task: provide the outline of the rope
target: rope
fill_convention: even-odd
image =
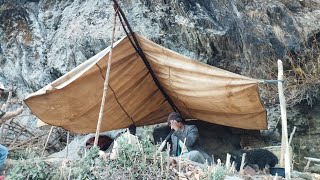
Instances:
[[[161,85],[159,81],[156,77],[153,71],[151,66],[148,61],[144,53],[139,44],[137,39],[128,22],[124,14],[117,1],[115,0],[113,0],[115,9],[118,9],[118,13],[120,18],[120,21],[125,32],[130,42],[143,61],[147,68],[148,68],[149,72],[158,88],[161,92],[170,105],[172,109],[176,112],[178,111],[181,114],[178,109],[175,105],[172,100],[169,96],[164,90]],[[130,35],[126,29],[125,25],[126,25],[130,33]],[[131,36],[133,38],[133,42],[131,38]],[[123,17],[123,22],[122,20]]]
[[[276,84],[279,82],[282,82],[283,84],[284,80],[259,80],[259,83],[263,83]]]

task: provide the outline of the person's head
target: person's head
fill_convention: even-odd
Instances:
[[[184,120],[179,113],[175,112],[172,112],[168,117],[167,121],[169,126],[171,126],[171,125],[172,122],[176,122],[180,124],[181,127],[183,125],[185,121]]]
[[[136,133],[136,127],[133,123],[132,125],[130,125],[128,129],[129,129],[130,134],[135,135]]]

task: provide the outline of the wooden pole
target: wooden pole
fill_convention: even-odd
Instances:
[[[41,157],[42,156],[43,157],[46,147],[52,132],[54,126],[51,126],[51,128],[49,132],[48,136],[43,149]]]
[[[295,125],[291,134],[290,133],[289,143],[288,143],[289,145],[289,147],[292,141],[293,135],[294,135],[296,130],[296,126]]]
[[[231,164],[230,165],[230,160],[231,156],[228,152],[227,154],[226,161],[225,165],[226,164],[225,166],[227,170],[229,169]]]
[[[287,121],[286,108],[286,104],[283,87],[283,79],[284,81],[283,74],[283,65],[281,60],[278,60],[278,86],[280,105],[281,114],[282,126],[282,135],[281,148],[281,152],[280,165],[283,167],[285,167],[285,177],[286,179],[290,179],[291,178],[291,174],[290,169],[291,171],[289,152],[288,138]]]
[[[114,38],[116,22],[116,17],[117,11],[115,11],[114,16],[113,28],[112,32],[111,43],[111,49],[110,49],[108,62],[106,74],[104,84],[103,96],[102,97],[100,109],[99,116],[97,124],[96,133],[95,135],[94,146],[97,146],[98,142],[101,125],[102,118],[104,109],[105,101],[107,93],[108,85],[109,76],[110,72],[110,68],[112,59],[112,54]]]
[[[67,133],[67,138],[66,151],[67,149],[66,156],[66,160],[68,158],[69,150],[69,139],[70,135],[69,134],[69,130]]]
[[[240,168],[240,174],[243,175],[243,170],[245,163],[245,161],[246,153],[243,153],[242,156]]]

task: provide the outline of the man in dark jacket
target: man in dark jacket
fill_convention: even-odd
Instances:
[[[186,159],[200,163],[205,163],[206,161],[210,164],[212,163],[212,159],[211,158],[208,154],[204,152],[199,142],[199,135],[197,127],[193,125],[188,125],[184,124],[184,120],[180,115],[179,113],[173,112],[168,116],[168,122],[170,126],[175,132],[171,135],[172,145],[172,155],[175,156],[181,156],[181,158]]]

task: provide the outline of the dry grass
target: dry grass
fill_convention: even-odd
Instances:
[[[285,59],[282,59],[284,66],[284,88],[287,104],[289,106],[293,106],[303,101],[307,101],[308,104],[311,105],[315,99],[320,97],[320,89],[319,91],[320,83],[320,41],[315,33],[314,35],[310,36],[305,43],[300,45],[301,50],[289,50],[289,48],[286,48],[287,54]],[[251,76],[255,77],[259,77],[262,79],[277,79],[277,59],[274,52],[271,47],[261,51],[267,52],[267,56],[264,57],[259,66],[253,69]],[[262,97],[266,103],[276,103],[278,98],[278,93],[277,86],[273,84],[261,84],[261,89]],[[275,34],[282,42],[286,40],[282,40],[285,36],[280,27],[274,26],[273,29]]]
[[[134,146],[125,142],[119,141],[119,156],[114,160],[110,159],[106,154],[102,155],[99,152],[98,148],[94,147],[89,150],[84,149],[79,151],[80,159],[72,161],[66,159],[61,162],[53,163],[45,159],[40,157],[40,152],[38,152],[28,149],[20,160],[19,159],[10,171],[10,175],[12,179],[26,179],[26,177],[30,177],[32,179],[173,179],[195,179],[212,180],[210,179],[222,180],[227,175],[234,175],[234,167],[226,167],[219,162],[218,164],[211,166],[198,164],[192,162],[170,157],[168,151],[156,153],[158,146],[152,144],[148,135],[144,134],[139,141],[141,145]]]

